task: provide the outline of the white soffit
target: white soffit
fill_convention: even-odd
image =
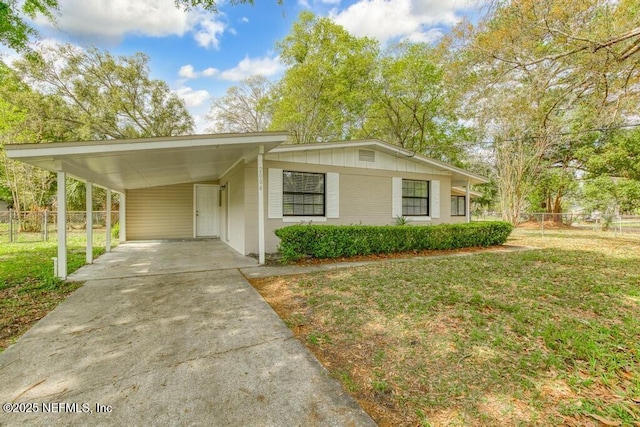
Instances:
[[[265,153],[287,140],[287,134],[282,132],[181,136],[161,138],[142,138],[138,139],[39,144],[5,145],[8,157],[51,171],[63,171],[75,178],[119,191],[133,189],[192,182],[217,180],[226,171],[240,160],[251,161],[256,157],[259,147],[264,145]]]

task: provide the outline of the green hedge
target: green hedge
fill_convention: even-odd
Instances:
[[[500,221],[457,224],[447,224],[431,226],[366,226],[362,225],[344,226],[322,225],[294,225],[275,230],[275,234],[280,238],[279,250],[284,261],[294,261],[304,257],[323,258],[331,258],[425,250],[441,250],[471,247],[484,247],[503,244],[513,229],[512,224]]]

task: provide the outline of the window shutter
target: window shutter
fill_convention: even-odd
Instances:
[[[326,218],[339,218],[339,173],[327,173],[326,176]]]
[[[268,198],[268,218],[273,219],[279,219],[283,217],[282,201],[283,193],[283,169],[268,168]]]
[[[430,197],[431,205],[430,218],[440,218],[440,181],[436,180],[431,180],[431,192],[429,196]]]
[[[402,216],[402,177],[392,177],[392,217],[397,218]]]

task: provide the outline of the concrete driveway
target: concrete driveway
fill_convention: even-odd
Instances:
[[[4,404],[0,417],[0,425],[199,425],[214,426],[375,425],[365,412],[348,396],[309,352],[294,337],[285,325],[244,278],[237,268],[255,266],[255,261],[237,254],[219,241],[126,243],[99,258],[94,265],[84,267],[70,278],[88,281],[64,302],[0,355],[0,403]]]

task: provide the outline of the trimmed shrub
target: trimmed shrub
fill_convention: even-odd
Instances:
[[[513,229],[513,225],[507,222],[495,221],[458,224],[446,224],[430,226],[375,226],[357,225],[345,226],[323,225],[294,225],[275,230],[276,236],[280,238],[279,250],[284,261],[294,261],[305,257],[320,258],[328,258],[347,257],[359,255],[382,254],[412,251],[456,249],[470,247],[485,247],[504,244]]]

